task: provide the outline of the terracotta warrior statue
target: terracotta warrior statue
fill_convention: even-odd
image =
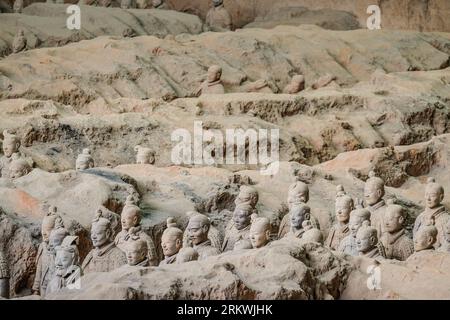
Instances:
[[[223,0],[212,0],[212,8],[208,12],[206,18],[206,24],[208,28],[212,31],[224,31],[232,29],[232,21],[231,16],[223,4]]]
[[[101,218],[96,217],[92,222],[91,233],[91,239],[94,247],[85,258],[82,264],[82,270],[84,274],[92,272],[109,272],[122,266],[128,263],[127,261],[125,253],[115,245],[113,238],[113,232],[110,220],[100,217]]]
[[[194,261],[198,260],[198,253],[194,248],[190,247],[184,247],[186,248],[181,248],[177,255],[176,264],[179,264],[187,262]]]
[[[245,185],[242,185],[240,188],[239,193],[236,198],[234,202],[235,203],[235,207],[242,205],[249,205],[252,209],[252,214],[257,215],[258,215],[258,211],[256,207],[259,200],[259,196],[258,192],[254,187]],[[232,230],[234,227],[234,219],[230,219],[230,220],[227,225],[226,230]]]
[[[24,1],[22,0],[15,0],[14,2],[13,9],[14,13],[22,13],[22,12],[24,5]]]
[[[389,204],[386,209],[384,216],[384,227],[385,231],[380,240],[384,248],[386,259],[394,259],[402,261],[406,260],[414,251],[414,242],[408,237],[404,228],[404,224],[406,220],[407,213],[402,206],[394,204]]]
[[[425,211],[420,214],[416,219],[413,230],[413,234],[415,235],[421,227],[423,225],[428,225],[430,224],[435,226],[438,232],[436,241],[434,245],[437,250],[440,247],[442,243],[445,243],[445,231],[447,223],[450,219],[450,215],[446,209],[442,204],[444,197],[444,191],[443,186],[435,182],[434,178],[429,178],[425,191]]]
[[[94,167],[94,160],[91,155],[91,152],[89,148],[84,148],[81,154],[79,154],[76,160],[76,169],[77,171],[86,170]]]
[[[371,225],[377,229],[378,238],[381,238],[381,236],[384,231],[384,223],[383,219],[386,208],[385,200],[384,202],[383,198],[385,194],[384,181],[380,178],[375,176],[375,174],[372,170],[369,174],[369,179],[365,182],[364,191],[364,197],[367,208],[370,211],[371,215],[370,217]]]
[[[131,0],[121,0],[120,5],[121,9],[131,9],[133,4],[133,1]]]
[[[292,78],[290,83],[283,89],[283,93],[288,94],[295,94],[305,89],[305,77],[302,75],[294,75]]]
[[[148,256],[148,248],[146,240],[140,238],[140,236],[131,229],[131,234],[125,245],[126,249],[126,254],[129,267],[130,266],[148,267],[150,266]]]
[[[31,172],[32,169],[30,165],[26,159],[20,157],[19,153],[14,153],[12,156],[12,160],[9,166],[9,174],[8,174],[10,179],[16,179],[24,176]]]
[[[195,95],[198,96],[204,94],[224,94],[225,90],[221,80],[222,73],[222,69],[220,66],[214,65],[210,67],[209,68],[207,74],[207,78],[200,86],[196,91]]]
[[[153,9],[167,10],[169,9],[167,5],[164,0],[152,0],[152,3]]]
[[[357,250],[356,241],[356,236],[359,229],[366,220],[370,225],[370,212],[366,209],[359,205],[356,206],[356,207],[350,214],[349,224],[350,234],[345,237],[340,243],[339,248],[338,246],[338,251],[343,252],[350,255],[355,256],[359,255],[359,251]]]
[[[56,220],[58,218],[57,213],[57,207],[51,207],[49,208],[45,208],[49,210],[48,211],[42,222],[41,227],[42,241],[38,248],[36,259],[36,265],[37,267],[34,281],[32,289],[33,294],[40,295],[45,295],[47,286],[49,279],[50,273],[49,275],[50,268],[53,262],[53,257],[49,249],[49,237],[52,230],[54,229]]]
[[[139,164],[154,164],[155,162],[155,154],[152,150],[148,148],[142,147],[138,145],[137,147],[136,145],[134,149],[136,153],[137,151],[136,158],[136,163]]]
[[[253,207],[249,204],[241,204],[235,207],[232,218],[233,222],[232,227],[226,230],[224,240],[222,246],[222,252],[233,250],[236,242],[242,240],[249,240],[249,235],[252,216],[254,212]]]
[[[178,253],[182,247],[183,241],[183,231],[175,226],[173,218],[169,218],[167,221],[167,227],[164,231],[161,240],[161,244],[165,258],[159,265],[174,264],[177,260]]]
[[[358,230],[356,236],[356,247],[358,252],[360,256],[364,256],[370,258],[382,258],[383,256],[379,250],[378,242],[377,231],[374,227],[370,226],[370,222],[366,220]]]
[[[287,202],[289,211],[293,205],[306,204],[309,200],[309,189],[307,185],[300,181],[298,181],[292,184],[291,184],[288,191],[288,195]],[[291,218],[289,213],[282,218],[279,228],[278,237],[280,239],[290,231],[290,226]],[[318,224],[314,217],[310,217],[311,222],[314,227],[318,229]]]
[[[289,215],[291,219],[290,226],[290,231],[284,237],[294,237],[308,241],[323,242],[321,232],[310,223],[311,211],[310,207],[303,203],[299,203],[291,206],[290,210]]]
[[[0,247],[0,298],[3,298],[8,299],[9,297],[9,285],[10,275],[7,260]]]
[[[210,256],[221,254],[219,250],[211,245],[211,242],[208,237],[208,233],[210,228],[210,221],[208,217],[204,215],[200,214],[196,214],[190,217],[187,229],[189,237],[194,249],[198,252],[198,260],[203,260]]]
[[[121,220],[122,230],[116,236],[114,241],[117,247],[126,253],[126,242],[130,236],[129,230],[134,227],[133,231],[137,233],[141,240],[145,240],[147,243],[149,264],[152,266],[158,266],[158,259],[156,251],[156,248],[152,239],[149,235],[142,230],[140,223],[142,214],[140,208],[134,205],[127,205],[122,209]]]
[[[436,227],[432,225],[423,225],[417,232],[414,236],[414,249],[415,253],[427,250],[428,251],[434,251],[435,249],[434,245],[437,240],[438,231]]]
[[[249,235],[251,244],[253,248],[259,248],[263,247],[270,241],[271,229],[271,225],[269,219],[264,217],[256,218],[252,221]]]
[[[49,282],[46,292],[47,295],[51,293],[56,292],[64,288],[80,288],[81,268],[80,269],[79,253],[77,245],[78,243],[78,236],[66,236],[60,245],[55,248],[56,253],[55,260],[55,272]]]
[[[354,202],[352,198],[346,194],[344,189],[342,185],[337,185],[337,193],[335,203],[335,209],[336,223],[331,227],[325,244],[332,250],[338,250],[340,242],[347,236],[350,234],[349,224],[350,214],[354,207]]]
[[[9,176],[10,165],[13,160],[13,155],[19,152],[20,144],[21,146],[20,140],[15,134],[11,134],[6,130],[2,132],[4,136],[2,149],[4,154],[0,159],[0,177],[8,178]]]

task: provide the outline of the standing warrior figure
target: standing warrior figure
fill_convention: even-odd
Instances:
[[[159,265],[174,264],[177,260],[177,256],[182,246],[183,242],[183,231],[176,227],[175,222],[173,218],[167,218],[167,227],[164,231],[161,240],[161,244],[165,258]]]
[[[122,211],[121,218],[122,230],[116,236],[114,241],[117,247],[126,253],[126,243],[130,236],[130,231],[132,227],[134,231],[141,240],[145,240],[147,243],[149,264],[152,266],[158,266],[158,257],[156,252],[156,248],[152,239],[149,235],[142,230],[141,221],[142,212],[141,212],[140,208],[134,205],[125,205]]]
[[[350,234],[343,239],[340,243],[338,250],[339,252],[343,252],[350,255],[355,256],[359,254],[357,247],[356,241],[356,236],[359,229],[363,224],[366,220],[370,225],[370,212],[366,209],[359,205],[357,205],[355,209],[350,213],[350,217],[349,224]]]
[[[414,237],[420,228],[424,225],[434,225],[438,232],[436,241],[434,246],[437,250],[441,245],[441,244],[446,242],[445,238],[446,230],[446,225],[450,218],[449,214],[445,207],[441,204],[444,198],[444,188],[439,184],[435,182],[434,178],[429,178],[425,191],[425,197],[426,207],[424,212],[423,212],[416,218],[413,230]]]
[[[381,236],[384,231],[384,223],[383,219],[386,208],[386,204],[383,198],[385,194],[384,181],[380,178],[375,176],[375,172],[372,170],[369,174],[369,179],[365,182],[364,191],[364,195],[365,201],[368,206],[367,209],[370,211],[371,215],[370,217],[371,225],[377,229],[377,235],[379,239]]]
[[[126,244],[126,254],[129,267],[130,266],[149,267],[150,265],[148,257],[148,249],[147,242],[139,237],[141,236],[134,232],[135,228],[131,228],[130,232],[130,236]]]
[[[370,258],[383,258],[383,254],[380,251],[380,246],[378,246],[378,242],[377,231],[374,227],[370,226],[370,221],[364,221],[362,226],[358,229],[356,237],[356,244],[357,250],[360,256],[364,256]]]
[[[250,241],[249,234],[251,222],[251,218],[254,210],[252,206],[248,204],[239,204],[235,209],[233,213],[233,223],[231,228],[227,229],[225,234],[224,239],[222,246],[222,252],[233,250],[235,243],[241,240]]]
[[[101,218],[96,217],[92,222],[91,235],[91,239],[94,247],[87,255],[82,264],[82,270],[84,274],[92,272],[108,272],[127,264],[127,259],[125,253],[114,245],[113,236],[113,232],[110,220],[100,217]]]
[[[349,224],[350,214],[354,207],[354,202],[352,198],[346,194],[344,189],[342,185],[337,185],[337,193],[335,203],[335,213],[337,222],[332,226],[330,230],[325,244],[332,250],[337,250],[341,241],[350,234]]]
[[[406,220],[406,212],[401,206],[393,204],[388,204],[384,217],[385,231],[380,239],[385,251],[385,257],[388,259],[394,259],[402,261],[406,260],[414,251],[414,242],[407,236],[404,228],[404,224]]]
[[[210,256],[221,254],[219,250],[211,245],[211,241],[209,240],[208,235],[210,227],[210,221],[208,217],[204,215],[200,214],[196,214],[190,217],[187,229],[189,237],[194,249],[198,252],[198,260],[203,260]]]

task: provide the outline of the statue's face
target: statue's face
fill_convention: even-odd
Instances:
[[[138,220],[137,213],[131,210],[126,210],[122,213],[121,217],[121,221],[122,229],[127,231],[131,228],[137,226],[138,222]]]
[[[188,228],[187,226],[188,234],[190,239],[194,245],[198,245],[202,243],[207,240],[208,234],[207,229],[206,231],[206,226],[202,226],[200,221],[189,221]]]
[[[94,223],[92,227],[91,234],[91,238],[93,245],[95,248],[99,248],[107,244],[111,241],[110,238],[110,233],[111,231],[105,226],[100,225],[96,223]]]
[[[393,209],[388,208],[385,213],[384,219],[385,227],[386,231],[392,233],[393,233],[402,229],[403,225],[404,219],[400,214],[400,213]]]
[[[356,237],[357,232],[361,226],[363,222],[363,221],[360,217],[354,216],[350,216],[349,225],[350,232],[353,237]]]
[[[20,144],[13,141],[8,140],[3,142],[3,152],[5,156],[9,158],[10,157],[15,153],[19,151]]]
[[[336,217],[338,222],[346,223],[349,221],[350,213],[352,209],[349,203],[345,201],[338,199],[337,201],[336,199],[335,210]]]
[[[374,246],[376,241],[374,237],[369,235],[371,234],[367,232],[358,232],[356,238],[356,245],[358,252],[360,252],[364,253],[370,251]]]
[[[269,239],[269,231],[264,229],[260,226],[252,226],[250,229],[250,240],[253,247],[254,248],[260,248],[266,245]]]
[[[382,190],[378,189],[376,184],[372,183],[366,183],[364,189],[364,196],[365,200],[368,205],[374,205],[380,201],[382,197]]]
[[[431,188],[428,190],[426,190],[425,194],[426,206],[431,209],[435,208],[438,206],[439,206],[443,199],[443,194],[436,188]]]
[[[161,241],[161,244],[163,251],[164,256],[169,257],[174,255],[178,253],[181,247],[182,243],[182,241],[174,236],[169,234],[163,234]]]
[[[60,246],[65,236],[64,234],[58,233],[53,232],[51,233],[50,233],[48,245],[48,250],[51,254],[55,254],[55,248],[58,246]]]
[[[130,244],[127,249],[126,253],[128,264],[131,266],[137,265],[146,259],[146,250],[137,244]]]
[[[11,165],[9,169],[9,175],[11,179],[16,179],[26,175],[27,173],[27,169],[20,165]]]
[[[213,68],[210,68],[208,71],[207,78],[209,82],[213,82],[218,81],[221,77],[221,72]]]
[[[81,160],[77,160],[76,163],[76,170],[78,171],[82,170],[86,170],[89,169],[89,166],[87,161]]]
[[[233,214],[233,220],[235,224],[235,226],[237,230],[241,230],[249,226],[251,221],[251,212],[243,211],[245,210],[236,209]]]
[[[419,231],[414,238],[414,250],[417,252],[431,248],[433,244],[433,237],[428,234],[428,232],[420,231]]]
[[[299,210],[295,210],[295,211],[291,213],[291,225],[293,228],[298,229],[302,228],[302,224],[304,221],[309,219],[309,214],[303,209]]]
[[[63,276],[66,272],[68,268],[74,264],[74,258],[75,258],[73,254],[65,250],[57,250],[56,253],[55,264],[56,274],[60,276]]]
[[[256,198],[249,193],[247,192],[239,192],[239,193],[235,201],[236,206],[242,204],[248,204],[253,207],[257,206],[256,205]]]
[[[52,230],[54,226],[53,225],[53,224],[46,222],[48,223],[43,222],[41,227],[41,231],[42,237],[44,243],[48,243],[49,241],[49,237]]]

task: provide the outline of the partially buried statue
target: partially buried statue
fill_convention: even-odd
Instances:
[[[352,198],[346,194],[344,189],[342,185],[338,185],[335,203],[335,209],[336,223],[331,227],[325,244],[332,250],[337,250],[341,241],[350,234],[349,224],[350,214],[354,207],[354,202]]]
[[[235,203],[235,207],[242,205],[247,205],[251,207],[252,209],[252,214],[257,215],[258,215],[258,211],[256,207],[258,203],[259,199],[259,195],[257,190],[253,187],[252,186],[242,185],[240,188],[239,193],[236,198],[234,202]],[[234,219],[230,219],[230,220],[227,225],[226,230],[230,230],[233,229],[234,225]]]
[[[31,172],[32,169],[30,165],[27,160],[21,157],[20,157],[19,153],[16,153],[12,155],[12,160],[9,167],[9,174],[8,174],[10,179],[16,179],[24,176]]]
[[[223,0],[212,0],[212,8],[208,12],[206,16],[206,24],[208,28],[212,31],[218,31],[218,32],[222,31],[231,30],[232,28],[232,20],[230,14],[224,6]]]
[[[10,275],[7,260],[0,247],[0,298],[3,298],[8,299],[9,297],[9,283]]]
[[[363,224],[366,220],[370,225],[370,212],[366,209],[359,205],[357,205],[355,209],[350,213],[350,217],[349,224],[350,234],[345,237],[340,243],[338,251],[354,256],[358,256],[359,252],[357,248],[356,239],[357,233],[359,229]]]
[[[58,218],[57,213],[57,208],[53,207],[45,208],[45,203],[42,207],[42,210],[49,210],[44,217],[41,226],[42,241],[39,246],[36,258],[36,265],[37,267],[34,281],[32,289],[33,294],[39,295],[41,294],[45,294],[47,286],[49,279],[49,270],[53,259],[52,255],[49,250],[49,237],[52,230],[54,229],[56,220]]]
[[[249,204],[239,204],[234,210],[232,219],[233,223],[231,227],[227,228],[222,246],[222,252],[233,250],[234,246],[237,241],[244,240],[249,241],[249,235],[252,216],[254,208]]]
[[[365,183],[364,190],[364,196],[365,202],[368,206],[367,207],[371,214],[370,219],[371,225],[377,229],[378,238],[380,238],[384,230],[384,223],[383,219],[386,208],[386,204],[383,198],[385,194],[384,181],[380,178],[375,176],[375,172],[369,172],[369,177]]]
[[[78,171],[82,170],[86,170],[94,167],[94,160],[92,156],[91,157],[91,152],[89,148],[84,148],[81,154],[79,154],[76,160],[76,170]]]
[[[404,224],[406,220],[406,211],[400,205],[392,204],[388,204],[384,217],[385,231],[381,237],[380,241],[384,247],[385,257],[388,259],[394,259],[402,261],[406,260],[414,251],[414,242],[408,237],[404,228]]]
[[[198,260],[203,260],[210,256],[221,254],[219,250],[211,245],[211,242],[208,238],[208,234],[210,227],[210,221],[208,217],[204,215],[200,214],[196,214],[190,217],[187,229],[189,237],[194,249],[198,252]]]
[[[163,261],[161,261],[159,265],[163,265],[172,264],[176,262],[178,258],[178,254],[182,246],[183,242],[183,231],[176,227],[173,218],[168,218],[167,223],[167,227],[164,231],[161,240],[161,244],[163,251],[165,257]]]
[[[437,240],[438,230],[434,225],[423,225],[414,235],[414,253],[407,260],[413,259],[418,256],[426,256],[432,254],[434,254],[435,250],[434,246]]]
[[[92,221],[91,234],[91,239],[94,247],[87,255],[82,264],[82,270],[84,274],[92,272],[108,272],[118,268],[127,263],[126,255],[123,251],[117,248],[113,240],[113,231],[109,220],[101,217],[97,217]]]
[[[79,252],[77,247],[78,241],[78,236],[66,236],[60,245],[55,248],[56,252],[55,263],[55,270],[54,274],[49,282],[46,293],[47,295],[65,288],[74,289],[79,289],[81,286],[81,271],[79,257]]]
[[[195,94],[197,96],[204,94],[224,94],[225,92],[224,86],[223,86],[221,78],[222,74],[222,69],[220,66],[214,65],[209,67],[207,74],[207,78],[200,86],[196,91]]]
[[[291,219],[290,226],[290,231],[284,237],[293,237],[305,240],[319,243],[323,241],[321,233],[318,229],[313,227],[311,223],[310,224],[311,211],[310,207],[303,203],[299,203],[292,206],[291,207],[289,215]]]
[[[356,236],[356,244],[357,250],[360,256],[371,258],[383,258],[383,254],[380,251],[380,246],[378,246],[378,242],[377,231],[374,227],[370,226],[370,222],[366,220],[358,230]]]
[[[8,178],[9,176],[11,162],[13,161],[13,155],[19,152],[20,146],[21,145],[19,137],[14,134],[12,134],[6,130],[3,133],[4,139],[3,137],[3,142],[2,147],[4,155],[0,159],[0,177]]]
[[[121,220],[122,230],[116,236],[114,241],[117,247],[126,253],[126,243],[130,237],[130,231],[132,227],[134,232],[143,240],[147,242],[149,264],[152,266],[158,266],[158,259],[156,251],[156,248],[152,239],[149,235],[142,230],[141,222],[141,218],[142,214],[140,208],[135,205],[125,205],[122,211]]]
[[[13,9],[14,13],[22,13],[22,12],[24,5],[24,1],[22,0],[15,0],[14,2]]]
[[[283,89],[283,93],[288,94],[295,94],[305,89],[305,79],[303,75],[297,75],[293,76],[290,83]]]
[[[143,239],[141,239],[139,235],[131,230],[131,234],[125,245],[126,247],[126,253],[128,265],[131,266],[148,267],[150,266],[148,256],[148,249],[147,242]]]
[[[426,207],[424,212],[423,212],[417,217],[414,225],[413,232],[414,236],[420,229],[424,225],[434,225],[438,232],[436,241],[434,245],[437,250],[440,247],[442,243],[445,243],[446,226],[450,218],[449,214],[445,207],[441,204],[444,198],[444,188],[439,184],[435,182],[434,178],[429,178],[425,191],[425,203]]]
[[[270,241],[271,229],[271,225],[269,219],[264,217],[259,218],[255,218],[252,222],[250,229],[250,233],[249,235],[251,244],[253,248],[259,248],[263,247]]]

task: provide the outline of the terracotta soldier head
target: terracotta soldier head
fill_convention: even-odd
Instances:
[[[64,276],[69,268],[72,266],[79,266],[80,261],[79,260],[79,252],[77,246],[78,241],[78,237],[74,236],[66,236],[60,246],[55,247],[56,253],[55,264],[56,276]]]
[[[287,200],[289,209],[293,204],[307,203],[309,200],[309,190],[308,186],[304,183],[300,181],[298,181],[290,185],[288,192],[288,196]]]
[[[84,148],[86,149],[83,149],[82,153],[78,155],[76,162],[76,170],[86,170],[94,167],[94,161],[91,155],[91,152],[89,148]]]
[[[363,222],[368,221],[369,225],[370,223],[370,212],[366,209],[361,206],[357,206],[350,214],[349,225],[350,232],[353,237],[356,237],[356,235],[359,229],[363,224]]]
[[[142,147],[138,145],[134,149],[136,153],[137,151],[136,158],[136,163],[139,164],[154,164],[155,160],[155,153],[151,150],[148,148]]]
[[[41,229],[42,238],[44,243],[48,243],[49,241],[49,237],[51,232],[55,226],[55,222],[58,216],[57,215],[57,208],[53,206],[48,208],[48,211],[42,222]]]
[[[436,183],[434,178],[429,178],[427,182],[428,182],[425,189],[425,197],[426,207],[430,209],[433,209],[441,205],[442,200],[443,202],[444,196],[444,189],[441,184]]]
[[[209,83],[211,83],[216,82],[220,80],[222,75],[222,69],[220,66],[216,65],[213,65],[209,67],[207,75],[207,79]]]
[[[135,266],[139,264],[145,260],[148,259],[148,246],[146,241],[141,239],[138,237],[133,237],[133,236],[127,241],[126,248],[126,254],[128,265],[133,266]]]
[[[366,220],[358,230],[356,236],[356,245],[357,249],[360,254],[364,254],[371,251],[372,250],[376,247],[378,242],[377,231],[374,227],[370,226],[370,222]]]
[[[110,244],[113,240],[114,235],[112,229],[110,220],[105,218],[99,217],[93,220],[91,230],[91,238],[94,248],[100,249]]]
[[[299,203],[301,204],[296,204],[292,206],[289,212],[290,213],[291,221],[291,228],[295,230],[300,230],[303,226],[303,222],[309,220],[311,215],[311,211],[310,207],[305,204]]]
[[[198,260],[198,253],[194,248],[190,247],[184,247],[186,248],[181,248],[179,252],[178,253],[176,261],[177,264]]]
[[[414,250],[417,252],[430,249],[434,249],[434,245],[437,239],[437,236],[438,232],[435,226],[431,225],[425,225],[420,228],[416,233],[414,237]]]
[[[249,226],[251,222],[251,218],[254,210],[252,206],[248,204],[239,204],[235,209],[233,213],[233,217],[234,225],[237,230],[242,230]]]
[[[390,233],[395,233],[400,230],[403,229],[404,224],[406,220],[406,212],[403,208],[402,206],[394,204],[389,204],[386,209],[384,216],[385,230]]]
[[[128,205],[123,208],[121,215],[121,221],[122,229],[128,231],[130,228],[135,227],[139,225],[141,220],[141,212],[140,208],[134,205]]]
[[[354,202],[352,198],[346,194],[344,189],[342,185],[338,185],[337,188],[337,193],[335,203],[335,213],[337,221],[342,224],[346,224],[349,222],[350,216],[351,211],[354,209]]]
[[[255,248],[260,248],[264,246],[268,243],[270,239],[271,227],[269,219],[264,217],[260,217],[262,218],[257,218],[253,220],[250,228],[250,233],[249,235],[251,243],[254,249]]]
[[[171,219],[168,219],[167,224],[167,229],[164,230],[161,240],[161,244],[165,258],[170,257],[178,253],[182,247],[183,241],[183,231],[176,227],[173,223]]]
[[[55,228],[50,232],[48,246],[48,251],[52,254],[56,254],[55,249],[56,247],[61,245],[65,237],[69,236],[69,232],[65,229],[61,218],[59,217],[58,217],[55,222]]]
[[[29,163],[24,159],[20,157],[18,153],[14,153],[12,156],[12,161],[9,167],[9,177],[12,179],[16,179],[24,176],[31,172],[32,169]]]
[[[3,132],[4,137],[3,144],[3,151],[4,155],[8,158],[10,158],[13,154],[18,152],[21,144],[20,139],[14,134],[9,133],[6,129]],[[23,34],[23,30],[20,30],[22,33]]]
[[[375,172],[370,170],[369,175],[369,179],[365,182],[364,191],[364,197],[367,204],[371,206],[374,205],[380,201],[381,201],[385,193],[384,185],[384,181],[380,178],[375,176]]]
[[[216,7],[217,7],[223,4],[223,0],[212,0],[212,2],[215,8]]]
[[[190,217],[189,222],[187,228],[189,238],[192,242],[193,245],[198,245],[208,240],[208,234],[210,227],[210,221],[208,217],[204,215],[200,214],[195,214]]]
[[[255,208],[257,204],[259,199],[259,195],[257,190],[254,187],[244,185],[240,187],[240,190],[238,195],[235,201],[236,206],[238,206],[242,204],[247,204],[251,206],[253,208]]]

